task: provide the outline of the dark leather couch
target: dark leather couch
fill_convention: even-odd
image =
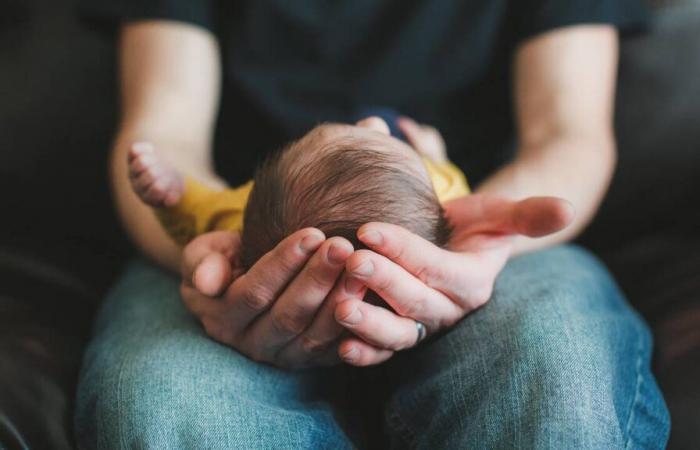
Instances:
[[[88,31],[76,19],[71,0],[0,0],[0,217],[0,448],[72,448],[71,413],[77,371],[83,347],[89,335],[90,321],[101,295],[130,253],[109,205],[106,177],[106,154],[116,118],[114,49],[107,37]],[[700,42],[700,0],[663,2],[655,8],[653,32],[625,40],[622,50],[617,121],[621,163],[611,193],[598,219],[581,240],[604,257],[630,298],[650,322],[657,338],[656,372],[672,412],[672,449],[697,448],[700,441],[700,272]]]

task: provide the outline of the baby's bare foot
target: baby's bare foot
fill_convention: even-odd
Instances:
[[[157,154],[152,144],[143,142],[133,144],[128,154],[129,176],[133,190],[144,202],[154,207],[168,207],[176,205],[180,200],[184,192],[184,185],[183,176],[176,171],[161,158]]]

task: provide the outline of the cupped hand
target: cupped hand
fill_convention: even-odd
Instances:
[[[447,216],[455,227],[448,248],[441,248],[399,226],[383,223],[369,223],[358,229],[358,237],[369,249],[358,250],[347,259],[348,286],[359,295],[337,305],[335,312],[336,320],[355,335],[342,340],[338,351],[345,362],[360,366],[376,364],[388,359],[394,352],[412,347],[416,342],[418,335],[416,320],[426,325],[428,335],[452,326],[466,315],[485,304],[490,298],[496,278],[510,256],[513,237],[519,235],[534,237],[544,236],[565,228],[573,220],[573,210],[569,203],[558,198],[541,197],[515,202],[493,196],[476,194],[453,200],[445,205]],[[368,288],[373,290],[391,306],[394,311],[359,300]]]
[[[339,364],[338,350],[339,338],[344,331],[333,317],[335,306],[344,301],[361,298],[347,290],[343,272],[347,259],[353,252],[352,243],[340,237],[326,238],[320,230],[307,228],[290,235],[243,274],[236,264],[241,239],[237,233],[221,231],[208,233],[197,238],[187,245],[183,252],[181,293],[186,306],[201,322],[207,334],[214,339],[237,350],[255,360],[286,368],[299,368]]]

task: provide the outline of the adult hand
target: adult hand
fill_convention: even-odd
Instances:
[[[532,198],[515,202],[492,196],[475,194],[456,199],[444,205],[448,218],[455,228],[447,249],[441,248],[399,226],[383,223],[369,223],[358,229],[358,237],[370,250],[357,250],[347,261],[346,270],[350,277],[347,284],[357,296],[336,306],[335,316],[338,322],[355,335],[342,341],[338,351],[345,362],[360,366],[376,364],[389,358],[393,352],[412,347],[416,342],[418,335],[416,320],[425,324],[428,335],[452,326],[467,314],[485,304],[491,296],[495,280],[510,255],[511,237],[518,235],[538,237],[564,229],[574,217],[570,203],[560,199],[549,197]],[[394,311],[362,301],[358,297],[362,296],[367,289],[371,289],[384,299]]]
[[[200,236],[187,245],[183,252],[181,293],[186,306],[201,322],[208,335],[255,360],[286,368],[299,368],[340,363],[337,353],[339,338],[344,330],[333,318],[335,306],[342,301],[362,298],[347,291],[343,271],[347,259],[353,252],[352,243],[338,236],[326,240],[321,230],[306,228],[289,236],[244,273],[235,265],[241,241],[237,233],[218,231]]]

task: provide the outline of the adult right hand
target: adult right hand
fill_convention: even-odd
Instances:
[[[187,308],[201,321],[207,334],[214,339],[237,350],[252,359],[285,368],[299,368],[339,364],[338,345],[343,329],[333,317],[336,304],[349,299],[358,299],[358,293],[347,290],[343,272],[346,261],[354,249],[349,241],[340,237],[326,238],[320,230],[308,227],[289,236],[244,273],[235,265],[241,241],[237,233],[221,231],[208,233],[198,237],[186,246],[183,252],[181,294]]]

